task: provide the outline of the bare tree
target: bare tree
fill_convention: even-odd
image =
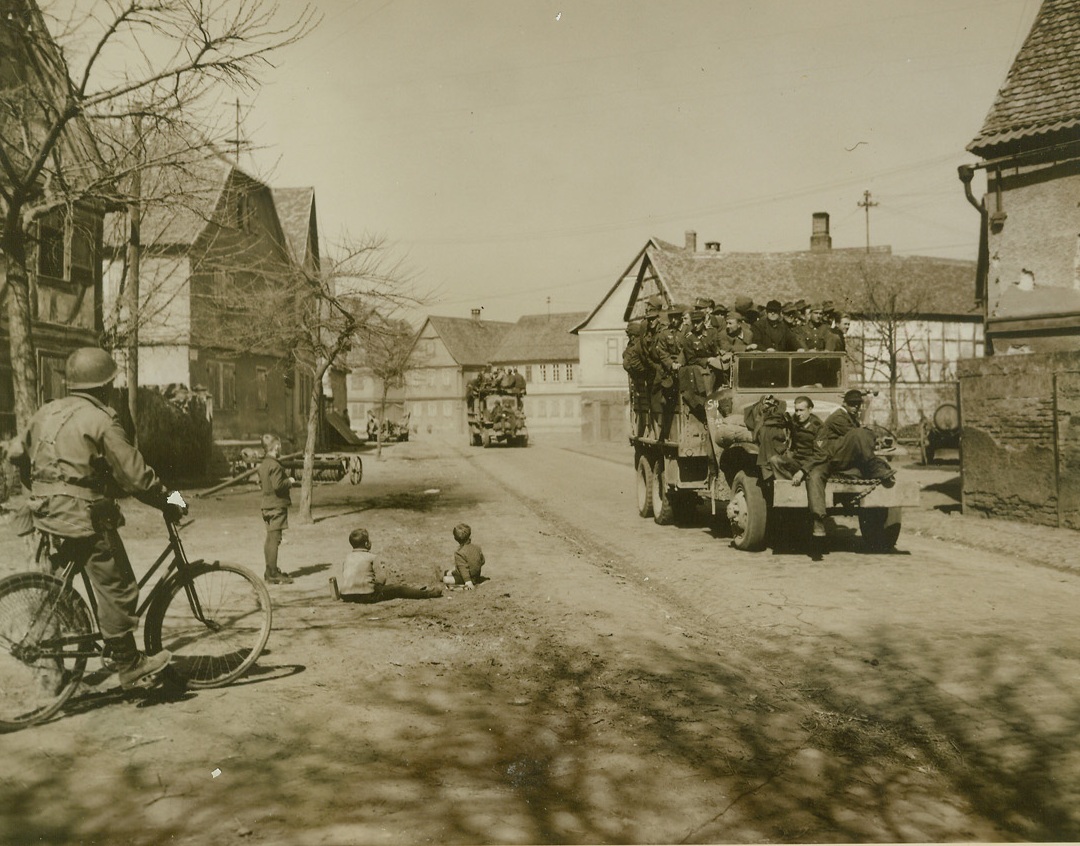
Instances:
[[[154,125],[187,126],[186,136],[203,149],[215,141],[213,115],[222,86],[253,87],[274,51],[303,37],[316,21],[306,5],[297,16],[282,20],[277,6],[267,0],[222,0],[214,3],[185,0],[97,0],[62,18],[32,0],[0,0],[0,249],[4,258],[10,345],[17,425],[24,426],[37,404],[37,380],[28,262],[41,248],[40,225],[50,213],[70,215],[78,207],[121,208],[127,205],[125,194],[138,186],[131,176],[148,165],[142,135]],[[141,116],[142,132],[130,131],[134,116]]]
[[[406,374],[414,365],[410,357],[416,333],[412,326],[405,320],[383,318],[373,314],[359,334],[357,345],[362,348],[361,361],[381,383],[380,422],[384,425],[387,418],[387,398],[391,389],[404,387]],[[377,432],[377,456],[381,456],[382,438],[384,426],[380,425]]]
[[[214,346],[239,352],[259,352],[277,355],[286,350],[292,364],[312,376],[308,404],[298,521],[311,523],[311,498],[314,458],[318,440],[323,378],[329,368],[363,338],[369,345],[396,324],[382,317],[419,302],[408,290],[410,283],[400,261],[393,258],[384,239],[372,237],[343,244],[316,267],[292,266],[284,276],[279,266],[259,268],[244,260],[244,273],[228,274],[233,283],[214,289],[204,336],[214,339]]]
[[[862,349],[865,366],[888,382],[889,404],[888,427],[895,431],[899,424],[898,386],[908,372],[904,365],[913,366],[917,381],[923,381],[926,375],[919,366],[916,346],[919,340],[911,329],[920,323],[930,292],[916,280],[908,278],[896,267],[867,260],[861,264],[863,287],[861,303],[853,308],[863,327]]]

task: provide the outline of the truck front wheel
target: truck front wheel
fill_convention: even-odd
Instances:
[[[748,551],[756,551],[763,548],[767,521],[767,507],[765,497],[758,479],[739,471],[734,478],[731,488],[731,496],[727,509],[727,513],[732,533],[732,546],[738,549]]]
[[[860,531],[867,547],[876,552],[887,552],[894,549],[900,533],[902,524],[902,509],[898,507],[865,508],[859,511],[859,519]]]
[[[652,489],[653,477],[652,468],[646,456],[642,455],[638,458],[636,478],[636,496],[638,515],[643,518],[653,517]]]

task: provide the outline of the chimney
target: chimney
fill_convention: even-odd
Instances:
[[[831,251],[832,244],[831,237],[829,233],[829,214],[825,212],[815,212],[812,216],[812,232],[810,242],[810,251],[817,253]]]
[[[471,316],[474,321],[480,321],[481,317],[481,308],[472,308],[471,311]]]
[[[685,230],[685,248],[692,252],[696,252],[697,248],[697,233],[693,230]]]
[[[705,245],[706,252],[713,252],[717,253],[721,252],[721,242],[717,241],[707,241]]]

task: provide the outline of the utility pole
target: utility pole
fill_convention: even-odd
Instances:
[[[871,201],[871,194],[869,190],[864,190],[864,200],[857,203],[857,206],[865,209],[866,217],[866,252],[870,253],[870,229],[869,218],[870,208],[880,205],[878,202]]]
[[[225,139],[225,143],[229,143],[234,145],[236,163],[239,165],[241,149],[243,142],[241,135],[241,105],[238,97],[235,102],[235,137],[232,139]]]

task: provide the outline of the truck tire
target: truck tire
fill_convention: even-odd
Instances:
[[[673,522],[674,512],[669,498],[666,480],[664,472],[664,459],[660,455],[653,464],[652,469],[651,499],[654,522],[660,525],[668,525]]]
[[[485,430],[481,435],[481,443],[482,447],[486,449],[490,447],[492,443],[492,439],[490,433]]]
[[[653,516],[652,488],[653,478],[653,471],[646,455],[641,455],[638,460],[636,474],[636,498],[639,517],[646,518]]]
[[[894,549],[901,531],[902,519],[902,509],[898,507],[863,508],[859,512],[859,520],[860,530],[867,548],[876,552],[887,552]]]
[[[732,546],[743,551],[757,551],[763,549],[767,522],[767,506],[763,490],[759,479],[740,471],[735,475],[731,488],[731,497],[727,510],[732,533]]]

